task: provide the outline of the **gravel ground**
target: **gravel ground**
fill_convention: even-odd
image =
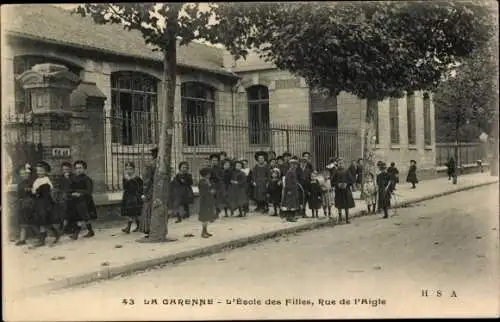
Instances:
[[[5,320],[140,320],[317,318],[437,317],[499,316],[498,185],[484,187],[427,201],[408,208],[398,209],[388,221],[375,216],[356,219],[350,224],[281,237],[254,245],[145,272],[140,274],[53,293],[38,298],[4,301]],[[204,299],[205,305],[185,303],[188,299]],[[154,298],[158,304],[144,304]]]

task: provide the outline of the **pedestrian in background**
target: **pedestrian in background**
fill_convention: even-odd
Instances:
[[[410,160],[410,165],[407,176],[407,182],[412,184],[412,189],[415,189],[418,182],[416,171],[417,171],[416,161],[414,160]]]
[[[46,161],[41,161],[36,164],[36,173],[37,177],[34,181],[31,190],[34,201],[33,207],[34,211],[33,216],[33,224],[38,228],[40,232],[38,241],[35,245],[35,247],[39,247],[44,246],[47,236],[47,231],[51,232],[55,238],[54,244],[58,242],[60,238],[59,232],[55,227],[55,225],[59,224],[54,205],[55,204],[52,196],[53,190],[53,185],[48,176],[51,170],[50,166]]]
[[[17,190],[15,208],[15,212],[19,227],[19,238],[15,244],[16,246],[26,245],[27,231],[29,227],[33,222],[34,204],[34,200],[32,193],[33,178],[30,164],[26,164],[18,169],[19,181],[17,185]]]
[[[171,195],[172,197],[171,202],[174,215],[177,217],[176,223],[180,222],[184,219],[188,218],[190,214],[189,206],[194,202],[194,194],[192,189],[193,183],[193,179],[191,173],[189,173],[189,164],[184,161],[179,163],[178,168],[178,173],[174,177],[171,183]]]
[[[204,168],[200,170],[200,174],[201,178],[199,182],[199,220],[202,224],[202,229],[201,238],[208,238],[214,236],[208,232],[208,224],[214,222],[218,217],[216,209],[216,196],[217,192],[215,187],[210,178],[212,173],[213,169],[209,168]]]
[[[448,179],[449,180],[453,179],[453,184],[456,184],[456,163],[454,158],[452,157],[451,156],[446,164],[447,169]]]
[[[377,195],[377,185],[376,185],[374,176],[372,173],[368,173],[366,177],[364,186],[363,187],[365,203],[366,203],[368,211],[368,213],[375,213],[376,211]]]
[[[231,180],[232,180],[233,172],[231,161],[228,159],[222,160],[222,171],[223,169],[222,180],[221,191],[220,195],[221,199],[218,201],[219,205],[224,211],[225,217],[229,217],[229,210],[232,217],[234,214],[234,212],[231,208],[231,203],[229,199],[230,198]]]
[[[152,210],[153,200],[154,178],[156,169],[156,162],[158,155],[158,147],[154,147],[149,151],[151,152],[152,160],[146,163],[144,171],[143,182],[143,190],[142,199],[144,204],[143,207],[141,225],[141,232],[145,234],[144,238],[149,238],[151,223]]]
[[[355,181],[355,180],[352,176],[351,172],[346,169],[345,168],[344,160],[340,158],[337,161],[337,170],[332,178],[332,182],[335,187],[335,206],[338,210],[339,216],[339,221],[342,221],[342,210],[344,210],[346,223],[349,224],[349,209],[355,208],[355,205],[352,193],[351,188]]]
[[[314,166],[313,168],[311,157],[311,153],[309,152],[303,152],[302,154],[302,158],[304,159],[306,163],[306,167],[309,171],[311,174],[314,170]]]
[[[128,235],[131,231],[132,222],[135,222],[136,226],[133,231],[134,232],[139,231],[140,225],[140,218],[143,206],[142,194],[144,189],[143,185],[143,181],[136,173],[136,168],[134,162],[125,162],[125,172],[122,183],[123,188],[123,192],[121,204],[121,216],[122,216],[127,218],[127,226],[121,230]]]

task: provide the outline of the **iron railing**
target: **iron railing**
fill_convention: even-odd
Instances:
[[[182,161],[187,161],[196,183],[199,178],[199,170],[207,165],[210,154],[225,151],[229,157],[248,160],[251,167],[255,164],[254,156],[257,151],[274,151],[278,156],[287,151],[300,157],[303,152],[311,152],[313,162],[318,169],[323,170],[329,158],[341,156],[348,160],[353,160],[359,157],[360,134],[356,130],[312,127],[306,125],[278,123],[254,124],[238,120],[212,120],[200,117],[194,118],[175,119],[174,126],[171,161],[172,173],[176,172],[177,165]],[[104,156],[104,169],[92,172],[104,177],[100,179],[108,191],[118,191],[122,189],[122,180],[124,173],[124,166],[127,161],[133,161],[140,175],[142,175],[146,164],[151,157],[150,149],[159,143],[160,120],[153,114],[145,112],[120,113],[104,114],[99,113],[90,116],[84,122],[92,123],[93,131],[103,130],[95,135],[97,141],[102,141],[102,152]],[[47,157],[51,151],[44,149],[46,129],[55,126],[28,114],[9,119],[3,124],[8,136],[7,145],[13,160],[13,168],[27,161],[34,162]],[[79,131],[76,125],[68,131]],[[99,153],[100,149],[96,149],[91,153]],[[71,150],[83,148],[72,146]],[[78,139],[72,143],[78,145]]]
[[[459,143],[457,146],[457,143],[436,143],[436,166],[445,166],[449,159],[451,157],[455,158],[455,148],[458,147],[458,156],[457,165],[475,164],[479,160],[483,160],[483,162],[488,159],[488,145],[483,143],[477,142],[479,143]]]

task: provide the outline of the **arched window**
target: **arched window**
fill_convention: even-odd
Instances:
[[[43,56],[24,55],[14,57],[14,73],[16,77],[27,71],[37,64],[52,63],[66,66],[69,70],[71,72],[79,76],[82,69],[81,67],[75,65],[62,60],[47,57]],[[15,80],[15,113],[27,113],[31,111],[31,100],[29,96],[29,93],[24,90],[19,82],[20,81]]]
[[[270,145],[270,135],[269,131],[270,127],[269,104],[269,92],[267,86],[258,85],[249,87],[247,90],[248,106],[249,134],[249,143],[252,145]]]
[[[153,143],[153,138],[156,137],[158,124],[157,123],[157,79],[149,75],[137,72],[116,72],[111,75],[112,95],[112,142],[125,145],[144,144],[149,144]]]
[[[189,146],[206,145],[211,145],[215,144],[215,93],[213,88],[204,84],[196,82],[187,82],[182,84],[181,89],[181,101],[184,126],[183,143]]]

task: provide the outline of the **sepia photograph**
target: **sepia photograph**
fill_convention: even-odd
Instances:
[[[499,185],[499,50],[498,1],[488,0],[422,1],[57,3],[6,4],[1,6],[1,51],[2,305],[3,321],[129,321],[436,318],[500,318]]]

